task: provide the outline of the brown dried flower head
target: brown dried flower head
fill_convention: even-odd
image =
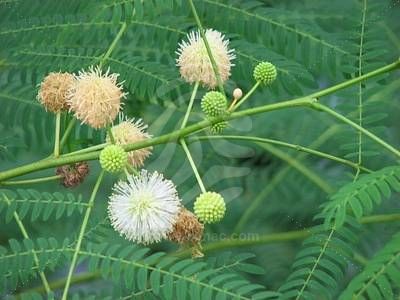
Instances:
[[[71,73],[52,72],[44,78],[40,85],[38,93],[37,98],[44,107],[48,111],[55,113],[68,109],[67,98],[68,92],[74,81],[74,77]]]
[[[119,75],[114,73],[110,74],[109,69],[103,74],[99,67],[90,67],[88,71],[80,71],[69,92],[68,97],[68,103],[70,106],[70,110],[74,112],[76,118],[96,129],[104,127],[110,123],[112,123],[120,110],[121,104],[121,99],[125,98],[126,94],[122,91],[122,83],[116,83]]]
[[[74,187],[78,185],[83,182],[84,178],[88,175],[89,171],[89,167],[87,163],[85,162],[79,162],[72,165],[66,165],[59,167],[56,171],[56,175],[61,175],[61,183],[66,187]]]
[[[190,243],[196,245],[201,241],[203,235],[204,225],[199,222],[197,218],[194,214],[183,207],[179,213],[178,218],[174,226],[172,231],[168,234],[168,238],[172,241],[182,244]]]
[[[120,119],[120,124],[113,126],[111,130],[116,144],[121,145],[131,144],[149,139],[151,137],[146,131],[148,126],[140,119],[136,120],[134,119],[130,119],[124,118],[121,114]],[[138,168],[143,167],[145,159],[151,155],[152,147],[148,147],[128,152],[128,161],[133,167]],[[106,140],[109,144],[111,141],[110,136],[107,134]]]

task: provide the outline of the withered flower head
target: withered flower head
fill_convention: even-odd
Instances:
[[[173,229],[168,235],[169,240],[181,244],[185,244],[189,243],[194,245],[198,244],[201,240],[203,235],[204,225],[200,223],[196,216],[191,212],[186,209],[187,208],[182,207],[179,213],[177,221],[174,225]]]
[[[68,73],[52,72],[44,78],[40,85],[38,93],[37,98],[44,107],[48,111],[55,113],[68,109],[67,98],[68,92],[74,81],[74,76]]]
[[[85,162],[80,162],[70,165],[65,165],[57,168],[56,173],[56,175],[61,175],[61,184],[62,184],[66,187],[74,187],[78,185],[83,182],[84,178],[88,175],[89,171],[89,167],[87,163]]]

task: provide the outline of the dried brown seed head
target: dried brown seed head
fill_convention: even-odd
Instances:
[[[79,162],[72,165],[68,165],[62,166],[56,169],[56,175],[61,175],[61,183],[66,187],[74,187],[78,185],[83,182],[84,178],[86,177],[89,172],[89,167],[87,163],[85,162]]]
[[[68,92],[74,81],[74,76],[68,73],[52,72],[44,78],[40,86],[37,97],[40,102],[45,108],[47,110],[56,113],[68,109],[67,98]]]
[[[174,226],[172,231],[168,234],[168,238],[172,241],[182,244],[189,243],[196,245],[201,241],[203,235],[204,225],[199,222],[196,216],[185,208],[182,208],[179,213],[178,218]]]

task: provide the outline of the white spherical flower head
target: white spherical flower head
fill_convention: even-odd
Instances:
[[[184,80],[189,83],[200,82],[204,87],[215,88],[218,84],[211,62],[208,55],[206,47],[202,39],[199,31],[188,33],[187,37],[188,41],[182,41],[176,53],[178,54],[177,65]],[[209,44],[212,54],[217,66],[222,82],[225,82],[229,77],[231,73],[232,61],[235,57],[234,50],[229,48],[229,40],[226,40],[224,35],[215,30],[207,29],[205,35]]]
[[[110,218],[113,228],[128,239],[140,243],[147,244],[157,242],[166,237],[169,232],[171,232],[176,221],[181,207],[181,203],[175,185],[169,180],[164,179],[163,175],[157,172],[151,173],[143,169],[138,176],[131,175],[127,177],[127,181],[121,181],[115,184],[109,203],[108,210]]]

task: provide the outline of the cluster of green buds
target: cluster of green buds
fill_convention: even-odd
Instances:
[[[222,93],[215,91],[211,91],[206,93],[203,97],[201,101],[201,106],[202,110],[206,117],[210,119],[210,118],[222,116],[228,113],[228,103],[226,97]],[[212,133],[221,133],[227,126],[227,121],[223,121],[218,123],[213,124],[210,129]]]

